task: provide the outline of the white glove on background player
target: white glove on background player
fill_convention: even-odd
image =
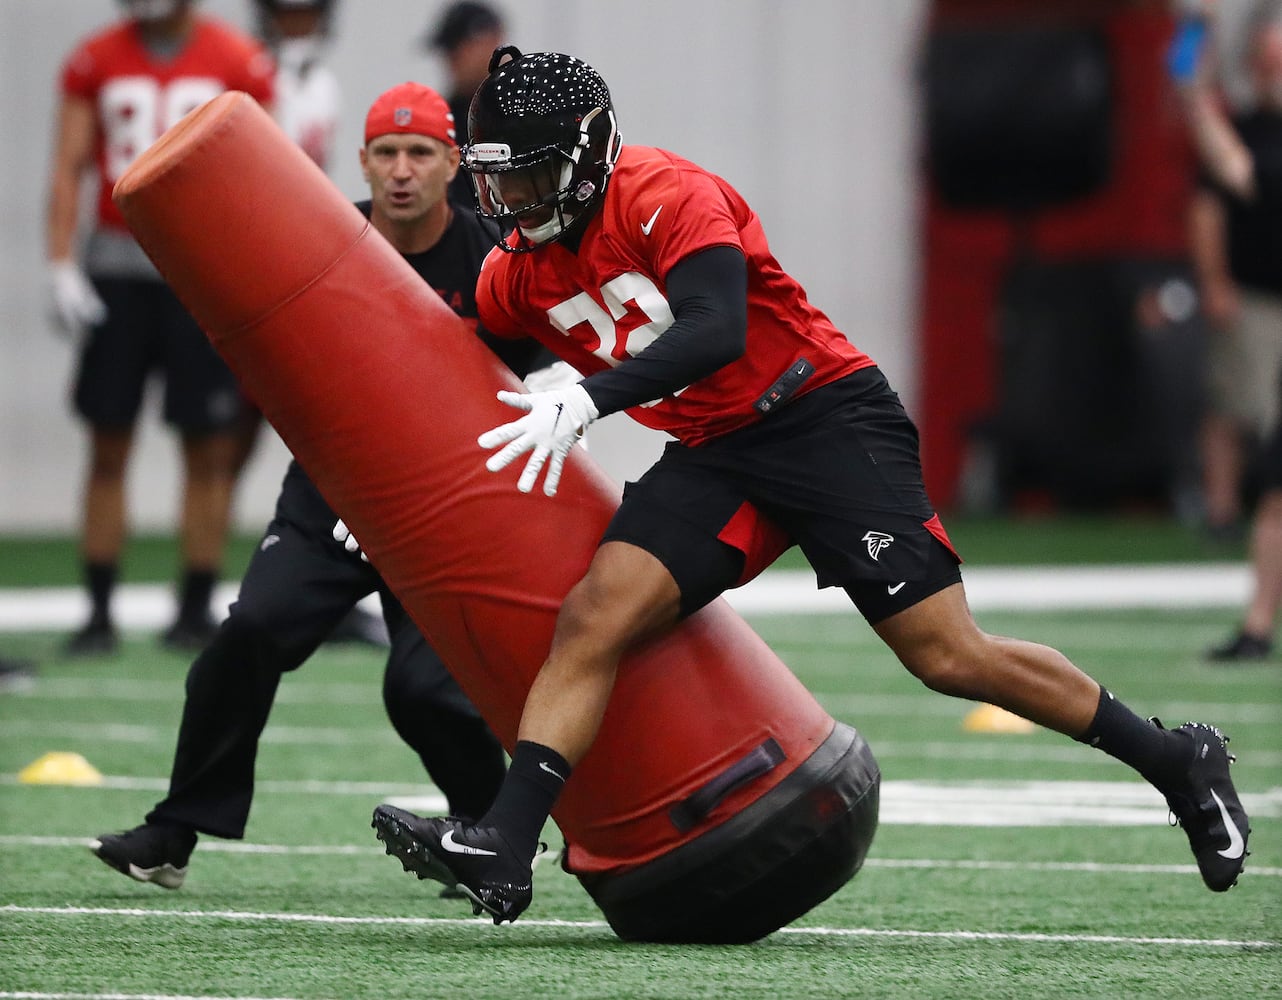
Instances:
[[[526,416],[488,431],[478,438],[478,445],[486,449],[507,445],[489,458],[485,467],[492,472],[500,471],[524,452],[533,451],[516,485],[523,494],[531,491],[543,466],[548,464],[543,493],[549,497],[555,495],[566,456],[589,424],[599,416],[596,406],[579,382],[567,388],[524,394],[508,391],[497,392],[498,401],[527,412]]]
[[[63,332],[77,338],[83,335],[86,328],[104,322],[108,311],[90,281],[74,260],[64,259],[49,262],[47,272],[50,300],[54,319]]]
[[[344,545],[345,550],[350,553],[359,553],[362,561],[369,563],[368,557],[361,548],[359,543],[347,527],[342,519],[336,521],[332,532],[333,538]]]

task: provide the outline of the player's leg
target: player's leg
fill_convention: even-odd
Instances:
[[[179,528],[181,571],[176,618],[162,636],[165,645],[173,649],[198,650],[212,637],[217,624],[211,610],[212,595],[219,576],[228,529],[232,483],[231,471],[235,449],[235,438],[225,433],[184,433],[181,437],[183,465],[183,487]]]
[[[133,430],[141,404],[150,360],[145,329],[146,318],[137,299],[137,282],[121,279],[97,280],[94,285],[107,308],[107,319],[89,331],[81,352],[73,394],[75,409],[89,428],[90,452],[84,480],[80,554],[91,607],[89,621],[67,642],[66,652],[76,655],[112,652],[118,645],[110,608],[127,528],[126,503],[126,472],[133,441]]]
[[[473,825],[443,819],[424,819],[390,806],[378,806],[373,822],[379,837],[410,872],[457,885],[497,921],[516,919],[531,899],[531,864],[541,831],[573,766],[585,753],[596,735],[610,695],[619,661],[629,647],[670,627],[740,580],[745,565],[744,552],[718,536],[743,505],[742,497],[713,480],[703,483],[660,461],[638,484],[631,484],[584,577],[570,590],[558,615],[551,648],[526,698],[511,765],[492,807]]]
[[[1056,650],[1033,642],[987,634],[977,627],[967,607],[963,586],[959,582],[875,624],[875,630],[908,669],[934,691],[990,703],[1104,751],[1133,767],[1162,793],[1187,834],[1207,886],[1219,892],[1233,886],[1244,864],[1249,823],[1229,774],[1225,737],[1211,726],[1190,723],[1171,731],[1138,716]]]
[[[897,399],[869,375],[827,392],[828,412],[814,432],[799,427],[782,455],[771,455],[773,480],[782,478],[794,499],[781,512],[781,525],[798,540],[823,581],[843,585],[865,617],[910,671],[933,689],[959,697],[990,702],[1098,748],[1129,764],[1162,791],[1187,833],[1208,887],[1222,891],[1233,884],[1244,860],[1247,821],[1229,775],[1223,736],[1211,727],[1189,724],[1171,732],[1136,715],[1056,650],[1033,642],[989,635],[978,628],[968,609],[956,556],[927,499],[918,462],[916,432]],[[827,500],[833,494],[848,500],[838,507]],[[828,457],[828,469],[815,465],[820,454]],[[822,470],[807,481],[809,467]]]
[[[212,637],[216,624],[211,615],[210,599],[219,576],[227,533],[238,450],[235,428],[242,415],[242,398],[233,375],[191,318],[165,285],[155,290],[155,309],[164,322],[165,417],[181,436],[184,476],[179,530],[182,565],[175,622],[161,636],[166,645],[176,649],[198,650]]]

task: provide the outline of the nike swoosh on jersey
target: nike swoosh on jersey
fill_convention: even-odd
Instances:
[[[642,235],[649,236],[658,217],[664,205],[660,205],[647,222],[641,224]]]
[[[441,839],[440,844],[443,849],[450,853],[470,855],[497,856],[497,852],[460,843],[454,840],[454,830],[449,830]]]
[[[1229,837],[1229,844],[1227,848],[1216,851],[1220,856],[1228,860],[1237,860],[1243,856],[1245,841],[1241,832],[1230,816],[1223,802],[1216,792],[1212,789],[1210,793],[1221,814]]]
[[[887,593],[892,596],[896,595],[906,584],[907,581],[902,581],[896,585],[891,586],[887,585]]]

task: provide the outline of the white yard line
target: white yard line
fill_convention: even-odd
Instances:
[[[1158,791],[1141,781],[934,781],[890,780],[881,783],[879,822],[883,825],[918,825],[942,827],[1161,826],[1167,822],[1168,808]],[[367,796],[422,813],[437,814],[447,809],[443,797],[431,785],[397,786],[377,782],[265,781],[256,785],[261,792]],[[1249,814],[1260,819],[1282,816],[1282,786],[1240,795]],[[106,776],[98,789],[164,793],[169,785],[165,779]],[[14,774],[0,776],[0,787],[16,787],[19,783]],[[0,846],[20,842],[0,835]],[[237,846],[213,846],[215,850],[241,850]]]
[[[1245,563],[1184,564],[1039,567],[967,567],[964,571],[969,602],[974,610],[1070,610],[1138,608],[1240,607],[1248,600],[1251,571]],[[840,613],[852,610],[849,600],[841,589],[817,590],[812,572],[800,570],[770,570],[746,586],[726,594],[726,600],[742,614],[803,613]],[[87,613],[86,595],[79,587],[46,587],[42,588],[0,588],[0,631],[67,630],[81,623]],[[135,584],[119,587],[113,603],[118,623],[124,629],[157,629],[167,624],[174,611],[173,587],[165,584]],[[224,608],[236,597],[235,584],[223,584],[216,590],[215,607]]]
[[[203,920],[293,923],[297,924],[436,927],[447,926],[476,927],[487,933],[516,933],[524,929],[550,928],[601,931],[609,926],[603,921],[586,921],[523,919],[509,928],[495,931],[488,916],[463,919],[392,916],[343,916],[319,914],[216,910],[211,911],[93,907],[34,907],[7,905],[0,907],[0,913],[33,914],[60,917],[127,917],[156,920]],[[819,936],[835,938],[910,938],[933,940],[1069,944],[1207,948],[1249,948],[1276,949],[1282,946],[1276,941],[1267,940],[1038,933],[994,932],[965,930],[935,931],[883,928],[798,927],[789,926],[774,933],[786,936]]]

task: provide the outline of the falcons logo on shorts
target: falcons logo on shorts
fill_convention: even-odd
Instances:
[[[870,558],[877,561],[881,552],[894,541],[894,537],[887,533],[876,531],[869,531],[863,536]]]

